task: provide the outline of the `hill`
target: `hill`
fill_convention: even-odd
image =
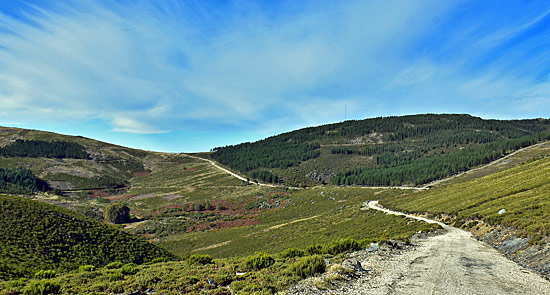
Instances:
[[[141,238],[124,233],[110,226],[83,216],[70,210],[37,201],[15,196],[0,195],[0,225],[0,281],[20,277],[29,277],[39,270],[54,269],[60,271],[74,271],[82,265],[90,264],[99,267],[113,261],[143,263],[159,257],[175,258],[173,255]]]
[[[143,158],[147,156],[148,152],[118,146],[78,136],[69,136],[34,130],[0,127],[0,167],[13,169],[22,168],[28,169],[37,177],[47,182],[49,190],[59,189],[65,191],[73,191],[74,195],[83,196],[87,193],[81,190],[91,191],[95,189],[106,190],[123,190],[134,173],[146,170],[144,166]]]
[[[486,120],[468,115],[440,115],[428,114],[397,117],[376,118],[357,121],[350,121],[307,128],[270,137],[258,142],[215,148],[211,156],[215,160],[250,177],[269,182],[279,182],[292,185],[308,183],[331,182],[338,185],[345,184],[353,184],[379,186],[415,185],[424,184],[487,163],[515,150],[550,138],[550,121],[545,119],[525,120]]]
[[[550,199],[550,183],[548,177],[550,173],[550,162],[549,143],[538,147],[538,153],[529,152],[537,156],[515,167],[502,170],[485,176],[473,178],[466,174],[463,180],[457,179],[446,185],[419,192],[410,192],[398,197],[389,197],[382,200],[382,204],[390,208],[406,212],[426,214],[440,219],[449,224],[466,229],[471,231],[482,239],[500,249],[511,258],[548,276],[550,275]]]

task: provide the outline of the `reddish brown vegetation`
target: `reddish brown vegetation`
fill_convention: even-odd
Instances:
[[[150,174],[150,171],[145,170],[143,171],[138,171],[133,173],[133,175],[134,177],[139,176],[146,176]]]

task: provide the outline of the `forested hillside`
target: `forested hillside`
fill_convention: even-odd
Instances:
[[[47,183],[33,175],[31,171],[27,169],[20,168],[16,169],[4,168],[0,168],[0,192],[7,193],[31,193],[39,191],[45,191],[48,187]]]
[[[224,165],[252,177],[258,177],[265,181],[274,180],[291,184],[312,182],[331,181],[335,184],[388,185],[415,185],[422,184],[454,174],[491,161],[519,148],[544,140],[550,139],[550,121],[544,119],[522,120],[486,120],[468,115],[440,115],[429,114],[409,116],[377,118],[311,127],[275,136],[253,143],[247,143],[231,146],[215,148],[212,158]]]
[[[72,195],[78,194],[79,197],[87,197],[88,191],[77,192],[81,190],[103,190],[106,194],[127,187],[130,180],[136,172],[146,173],[144,166],[144,158],[151,154],[146,152],[105,143],[77,136],[70,136],[34,130],[0,127],[0,166],[9,174],[0,180],[0,192],[11,193],[26,193],[46,190],[48,185],[51,190],[59,189],[63,192],[70,190]],[[38,184],[34,186],[35,178],[38,178]]]
[[[172,254],[150,243],[139,237],[124,233],[110,226],[88,218],[69,210],[48,204],[15,196],[0,195],[0,246],[0,281],[24,276],[28,277],[40,270],[55,269],[59,271],[77,270],[81,265],[93,265],[98,267],[114,261],[141,263],[160,257],[174,258]]]
[[[84,149],[84,147],[76,143],[61,141],[54,141],[52,142],[36,140],[25,140],[18,139],[15,142],[0,148],[0,156],[11,157],[35,157],[58,158],[88,159],[88,155]]]

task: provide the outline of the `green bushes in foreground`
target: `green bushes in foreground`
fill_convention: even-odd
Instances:
[[[326,266],[323,257],[319,255],[312,255],[314,256],[302,257],[290,267],[290,272],[302,278],[305,278],[316,275],[316,274],[325,272]]]
[[[274,264],[275,262],[274,258],[265,252],[259,252],[254,255],[248,257],[245,261],[245,265],[247,269],[253,270],[253,269],[257,270],[261,269],[266,268]]]
[[[40,279],[50,279],[55,277],[56,275],[56,271],[54,270],[41,270],[37,272],[36,272],[34,276],[35,278]]]
[[[135,267],[138,266],[134,263],[129,263],[121,267],[121,274],[126,275],[132,275],[136,274],[139,270]]]
[[[32,282],[23,289],[23,295],[38,295],[57,294],[61,291],[61,287],[59,283],[60,282],[55,281],[45,280],[39,280],[41,281],[36,281]]]
[[[305,252],[310,255],[319,254],[326,254],[335,255],[349,251],[356,251],[360,249],[363,243],[355,240],[355,239],[348,238],[346,239],[334,240],[327,244],[323,245],[317,244],[311,245],[307,247]]]
[[[295,248],[289,248],[280,253],[280,257],[282,258],[286,258],[301,257],[306,255],[306,252],[303,250]]]
[[[82,272],[90,272],[95,270],[95,266],[91,265],[83,265],[79,267],[79,271]]]
[[[115,261],[110,263],[105,266],[106,269],[117,269],[122,267],[123,266],[122,262],[118,261]]]
[[[212,259],[210,255],[195,254],[197,255],[195,255],[190,256],[187,260],[188,264],[193,265],[193,264],[204,265],[212,263]]]

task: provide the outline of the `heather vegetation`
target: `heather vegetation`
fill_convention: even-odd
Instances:
[[[482,177],[435,188],[421,192],[409,193],[403,196],[395,197],[388,197],[382,200],[382,204],[391,208],[407,212],[426,212],[433,216],[445,217],[445,221],[452,224],[470,229],[474,229],[486,223],[492,226],[504,226],[518,229],[525,237],[529,237],[532,243],[550,241],[550,202],[548,176],[550,172],[550,160],[548,156],[528,161],[522,165]]]
[[[108,183],[118,183],[124,190],[98,193],[92,190],[56,196],[47,193],[36,197],[63,205],[72,204],[82,205],[113,223],[132,222],[113,226],[92,220],[72,211],[20,197],[0,196],[0,208],[11,213],[0,216],[0,294],[45,294],[36,292],[50,292],[64,294],[113,294],[152,291],[160,294],[272,294],[286,289],[302,279],[322,273],[333,263],[341,263],[346,253],[391,240],[408,240],[414,233],[435,231],[439,226],[371,210],[360,210],[364,201],[379,199],[386,206],[411,212],[427,212],[458,226],[476,227],[476,222],[518,227],[536,244],[549,238],[545,177],[550,172],[545,158],[487,176],[421,192],[402,190],[325,185],[298,190],[288,188],[259,186],[239,180],[206,162],[180,154],[150,153],[92,143],[80,138],[76,141],[90,151],[90,159],[0,158],[0,165],[6,163],[13,169],[23,161],[34,169],[50,177],[91,188],[103,179]],[[546,140],[546,120],[489,121],[462,115],[424,115],[353,121],[305,129],[285,134],[283,141],[255,152],[255,143],[243,145],[243,154],[234,149],[231,156],[246,162],[254,154],[258,161],[243,164],[245,176],[263,181],[288,183],[288,170],[300,175],[300,169],[316,169],[331,162],[346,171],[332,176],[336,184],[419,184],[490,161],[521,147]],[[362,179],[375,172],[376,182],[364,183]],[[277,162],[276,157],[285,158],[285,151],[294,162]],[[55,173],[48,174],[60,162],[64,166]],[[275,136],[268,140],[275,142],[282,138]],[[498,214],[499,209],[506,209],[506,214]],[[402,170],[405,176],[393,173]],[[218,148],[215,154],[227,148]]]
[[[0,245],[0,279],[14,279],[20,277],[31,277],[41,270],[55,270],[62,272],[76,270],[85,265],[99,267],[114,261],[144,263],[158,257],[166,257],[173,258],[173,255],[147,242],[141,238],[124,233],[102,223],[85,217],[70,210],[20,197],[0,195],[0,207],[3,211],[0,215]]]

